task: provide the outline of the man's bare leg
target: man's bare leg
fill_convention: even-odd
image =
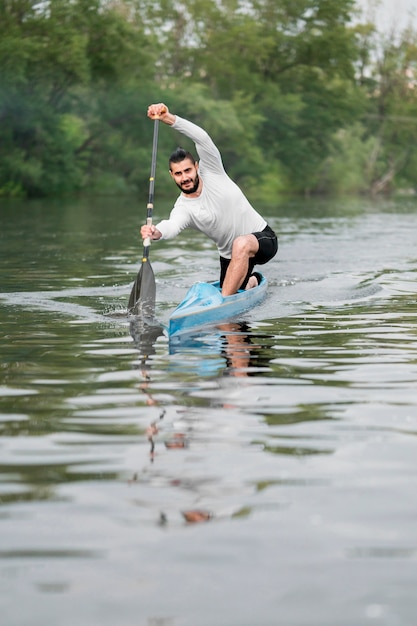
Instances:
[[[233,243],[232,252],[232,257],[223,283],[222,292],[223,297],[236,293],[245,278],[248,271],[249,263],[249,259],[254,257],[260,247],[257,239],[253,234],[238,237]]]

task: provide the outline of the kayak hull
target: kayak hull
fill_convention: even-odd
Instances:
[[[215,323],[235,316],[254,307],[262,301],[266,294],[268,281],[264,276],[260,274],[261,280],[257,287],[246,290],[240,290],[235,294],[226,297],[222,297],[219,281],[208,283],[198,282],[190,288],[185,297],[170,316],[168,331],[170,337],[206,324]]]

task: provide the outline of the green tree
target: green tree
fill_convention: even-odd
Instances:
[[[102,193],[147,188],[152,127],[146,116],[146,107],[151,101],[165,100],[172,109],[206,127],[221,149],[227,171],[252,194],[271,201],[280,193],[387,192],[399,185],[414,186],[417,161],[416,87],[417,41],[412,28],[383,38],[372,23],[353,23],[355,0],[185,0],[180,3],[172,0],[48,0],[0,0],[0,195],[53,195],[81,189]],[[173,133],[160,133],[161,187],[169,183],[165,159],[172,149]]]
[[[362,104],[355,80],[355,66],[358,56],[356,33],[349,23],[356,3],[352,0],[246,0],[185,0],[180,6],[171,0],[164,0],[148,7],[147,20],[158,19],[158,31],[171,34],[164,39],[163,80],[174,88],[183,88],[184,83],[199,83],[207,86],[212,98],[232,102],[239,93],[245,100],[245,114],[263,119],[263,124],[257,124],[259,150],[263,153],[268,164],[267,171],[255,173],[270,181],[274,168],[277,173],[277,188],[285,186],[294,190],[314,190],[318,182],[320,168],[332,145],[334,133],[342,125],[353,122]]]
[[[109,135],[128,133],[121,118],[123,113],[132,117],[137,113],[137,106],[131,106],[129,112],[111,109],[110,102],[117,108],[119,99],[113,96],[125,90],[131,93],[133,82],[137,86],[143,76],[148,78],[153,62],[150,46],[142,25],[127,2],[104,4],[98,0],[52,0],[42,3],[19,0],[8,2],[2,0],[0,15],[0,159],[0,193],[56,194],[82,187],[86,176],[108,160]]]
[[[371,190],[372,194],[387,193],[398,185],[405,184],[416,188],[417,136],[417,35],[414,29],[410,27],[398,33],[394,31],[388,36],[375,33],[372,43],[373,57],[368,67],[369,79],[366,84],[369,105],[365,119],[368,135],[375,137],[375,148],[370,157],[368,167],[371,177]]]

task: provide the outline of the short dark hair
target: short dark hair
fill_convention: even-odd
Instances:
[[[177,149],[173,152],[169,158],[169,165],[171,170],[171,163],[179,163],[186,159],[190,159],[194,164],[196,161],[194,157],[190,152],[186,150],[181,147],[177,147]]]

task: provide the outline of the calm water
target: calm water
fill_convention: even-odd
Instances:
[[[138,234],[145,203],[94,200],[89,202],[1,203],[0,326],[1,330],[0,433],[0,612],[5,626],[415,626],[417,618],[417,489],[417,200],[374,204],[364,201],[287,203],[269,210],[269,221],[280,234],[279,256],[264,269],[270,283],[267,301],[240,319],[203,331],[171,346],[159,328],[149,335],[125,316],[127,301],[142,252]],[[157,317],[163,323],[193,281],[217,277],[217,258],[212,246],[200,235],[185,234],[173,241],[153,245],[150,256],[157,281]]]

